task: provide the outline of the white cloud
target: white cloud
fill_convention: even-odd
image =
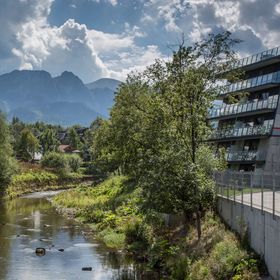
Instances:
[[[91,1],[99,3],[102,2],[109,3],[113,6],[116,6],[118,4],[118,0],[93,0]]]
[[[188,0],[150,0],[143,5],[146,7],[144,15],[142,18],[142,23],[149,23],[152,19],[157,22],[163,20],[164,24],[165,30],[169,32],[182,32],[182,30],[179,26],[177,22],[186,12],[189,3]]]
[[[115,60],[108,61],[106,64],[110,72],[110,77],[117,79],[124,80],[123,78],[127,76],[131,71],[135,72],[136,71],[140,72],[144,70],[148,66],[152,64],[156,59],[166,59],[166,57],[159,52],[158,46],[153,45],[149,45],[146,47],[139,47],[135,46],[132,51],[120,53],[117,59]]]
[[[12,54],[20,60],[19,69],[43,69],[50,72],[53,75],[57,75],[66,70],[71,71],[78,75],[84,82],[90,82],[102,77],[113,77],[124,80],[129,71],[137,69],[139,70],[152,63],[154,59],[161,56],[160,52],[156,46],[137,47],[135,43],[136,38],[145,36],[138,26],[133,26],[127,25],[124,33],[120,34],[112,34],[87,28],[87,26],[76,22],[72,19],[68,19],[62,26],[51,26],[47,21],[47,17],[51,4],[50,0],[49,6],[45,6],[45,9],[35,7],[37,16],[24,23],[18,30],[16,37],[17,41],[17,46],[12,49]]]

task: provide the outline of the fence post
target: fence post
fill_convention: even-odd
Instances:
[[[251,210],[253,210],[253,174],[254,173],[250,172],[250,202]]]
[[[236,197],[235,199],[236,195],[236,183],[237,185],[236,181],[233,185],[233,195],[234,205],[236,202]]]
[[[273,219],[275,219],[275,174],[273,171],[273,210],[272,208],[273,214]]]
[[[264,202],[264,174],[262,171],[261,176],[261,209],[263,215],[264,213],[264,204],[263,206]]]

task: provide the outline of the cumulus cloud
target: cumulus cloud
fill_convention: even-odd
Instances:
[[[267,48],[279,45],[280,35],[278,28],[280,24],[280,7],[279,0],[147,0],[135,1],[117,0],[83,0],[88,1],[103,2],[114,7],[107,7],[123,13],[121,21],[119,17],[109,20],[108,22],[114,21],[119,30],[115,29],[106,32],[94,29],[73,19],[63,20],[55,25],[50,23],[50,15],[54,0],[0,0],[0,24],[1,28],[0,47],[0,74],[17,68],[26,69],[45,69],[53,75],[59,75],[63,70],[73,71],[86,82],[103,77],[112,77],[122,79],[132,70],[141,70],[147,65],[151,64],[155,58],[166,58],[162,53],[165,47],[166,53],[170,52],[166,46],[173,43],[183,32],[189,44],[200,40],[208,34],[228,30],[232,32],[234,37],[245,41],[237,48],[242,56]],[[82,1],[75,0],[65,5],[70,9],[73,16],[81,10]],[[138,21],[130,17],[128,9],[132,9],[135,4],[140,15]]]
[[[116,6],[118,4],[118,0],[91,0],[98,3],[102,2],[109,3],[113,6]]]
[[[179,26],[177,21],[185,14],[186,10],[189,6],[189,4],[188,0],[150,0],[145,3],[146,11],[143,16],[142,18],[142,22],[148,22],[148,23],[153,19],[158,21],[163,20],[166,31],[171,32],[182,32],[182,30]],[[153,15],[152,17],[150,14],[151,12]]]
[[[144,47],[137,47],[134,39],[145,35],[140,31],[139,27],[127,25],[123,34],[112,34],[87,28],[86,24],[81,24],[72,19],[68,19],[65,23],[60,26],[51,26],[46,19],[51,7],[52,1],[45,2],[37,0],[37,6],[35,2],[32,10],[25,16],[29,19],[21,22],[21,26],[17,28],[15,39],[16,44],[12,44],[11,53],[14,57],[18,59],[19,69],[44,69],[48,71],[53,75],[58,75],[65,70],[71,71],[79,75],[86,83],[102,77],[116,77],[124,81],[126,75],[131,69],[142,68],[151,63],[153,58],[161,56],[159,50],[150,46]]]
[[[110,71],[110,76],[113,78],[123,80],[123,77],[125,77],[131,72],[135,72],[135,71],[139,72],[143,71],[146,67],[150,65],[157,59],[166,59],[166,57],[159,52],[158,46],[153,45],[149,45],[146,47],[140,47],[134,46],[132,51],[123,52],[119,54],[115,60],[111,60],[106,63],[106,65]]]
[[[190,0],[190,4],[194,14],[192,28],[189,39],[194,40],[203,36],[207,33],[223,30],[228,30],[232,32],[234,37],[244,40],[244,43],[240,45],[239,49],[242,55],[248,54],[264,48],[269,48],[277,46],[280,40],[280,34],[278,28],[280,23],[279,4],[279,0],[241,0],[237,1],[233,0]]]

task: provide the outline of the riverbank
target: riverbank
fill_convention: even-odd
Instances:
[[[121,249],[139,261],[144,262],[151,268],[155,270],[161,270],[170,279],[182,280],[227,279],[239,280],[244,279],[250,280],[259,279],[265,270],[262,263],[255,254],[246,247],[246,237],[240,238],[230,231],[226,227],[214,212],[207,212],[202,220],[202,235],[201,240],[197,241],[195,225],[191,219],[187,224],[178,224],[174,226],[168,226],[161,215],[143,207],[141,196],[141,188],[135,186],[133,182],[123,176],[115,176],[94,187],[81,187],[61,193],[53,199],[53,203],[61,209],[70,209],[70,217],[75,218],[89,225],[95,233],[95,235],[111,249]]]
[[[83,185],[92,185],[92,177],[79,173],[58,173],[52,170],[47,170],[42,168],[38,165],[28,165],[28,169],[25,165],[21,165],[18,173],[13,176],[10,183],[5,190],[4,195],[6,199],[11,199],[27,194],[35,192],[55,190],[68,189],[74,188]]]

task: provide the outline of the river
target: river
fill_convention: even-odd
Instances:
[[[85,227],[70,219],[68,219],[58,213],[47,198],[51,193],[39,193],[0,203],[0,280],[72,280],[94,279],[98,280],[117,279],[142,279],[157,279],[154,274],[144,272],[139,269],[139,265],[135,264],[121,253],[113,251],[110,251],[92,237],[87,234],[89,230]],[[38,247],[46,249],[45,256],[40,256],[36,255],[35,251]],[[83,271],[84,267],[88,271]]]

